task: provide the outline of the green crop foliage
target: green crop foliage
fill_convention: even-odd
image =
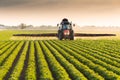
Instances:
[[[32,41],[28,40],[11,40],[7,39],[10,38],[11,34],[16,33],[19,31],[7,31],[5,32],[9,32],[8,38],[4,38],[4,35],[0,40],[0,80],[49,80],[120,80],[120,40],[86,40],[80,39],[82,40],[76,40],[72,41],[66,40],[61,41],[57,40],[36,40]],[[24,33],[28,33],[30,32],[25,31]],[[19,33],[23,33],[23,31],[20,31]],[[31,33],[35,33],[34,31]]]
[[[26,72],[25,80],[36,80],[36,68],[35,65],[36,67],[35,62],[35,55],[34,42],[32,41],[30,41],[29,55],[29,57],[28,64]]]
[[[54,30],[3,30],[1,31],[0,32],[0,41],[8,40],[12,40],[11,39],[13,36],[13,34],[41,34],[48,33],[46,34],[52,33],[56,33],[58,31]]]

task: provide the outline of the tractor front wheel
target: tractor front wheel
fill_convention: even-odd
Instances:
[[[62,33],[59,33],[58,37],[60,41],[61,40],[63,39]]]
[[[72,35],[70,39],[70,40],[74,40],[74,35]]]

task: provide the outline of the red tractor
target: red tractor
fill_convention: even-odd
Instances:
[[[61,23],[60,25],[60,27],[58,23],[57,27],[58,25],[59,27],[58,34],[58,38],[59,40],[66,39],[74,40],[74,32],[72,28],[72,23],[69,22],[68,19],[64,18]],[[74,24],[73,26],[75,26]]]

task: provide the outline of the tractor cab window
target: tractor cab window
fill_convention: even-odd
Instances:
[[[68,25],[64,25],[62,26],[63,28],[64,29],[71,29],[71,26],[67,24]]]

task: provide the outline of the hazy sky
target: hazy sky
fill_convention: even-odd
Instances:
[[[119,26],[120,24],[120,0],[0,0],[0,24],[11,25],[17,25],[21,23],[23,23],[35,25],[55,25],[60,22],[62,18],[66,17],[67,18],[74,23],[75,23],[81,26],[84,25],[90,25],[107,26]]]

